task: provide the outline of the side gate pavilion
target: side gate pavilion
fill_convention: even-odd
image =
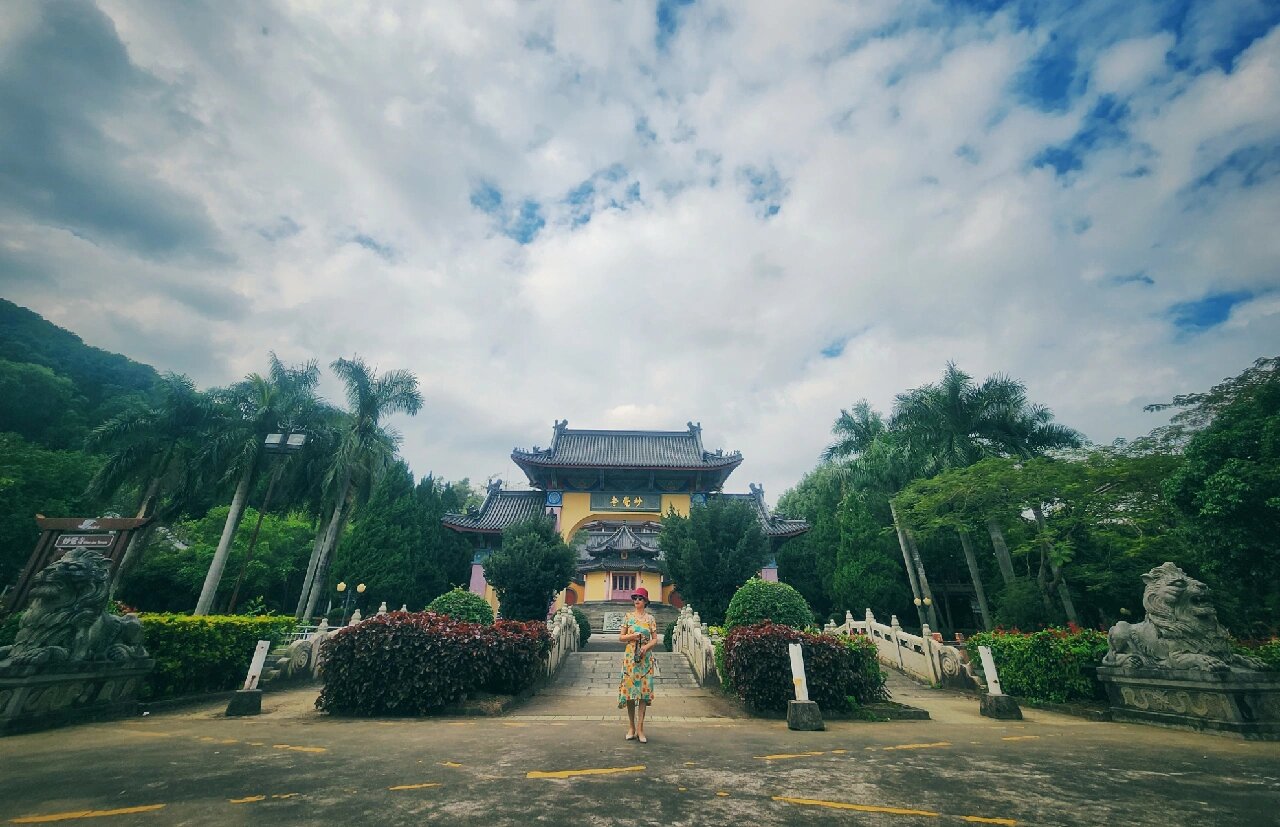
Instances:
[[[605,610],[620,612],[630,607],[629,596],[637,586],[648,589],[657,615],[666,615],[683,605],[673,585],[663,574],[657,538],[663,515],[673,512],[686,517],[691,507],[715,498],[740,499],[753,506],[775,554],[781,542],[809,530],[805,521],[780,519],[768,512],[762,487],[751,483],[748,494],[723,493],[724,481],[744,461],[740,452],[707,451],[702,444],[701,425],[690,422],[684,431],[570,430],[567,420],[555,422],[550,448],[515,449],[510,457],[526,475],[533,490],[506,490],[498,480],[491,483],[483,504],[465,514],[446,514],[442,524],[471,538],[474,548],[470,590],[485,597],[497,610],[498,600],[482,573],[485,560],[500,544],[503,529],[542,513],[551,516],[562,537],[578,554],[576,575],[555,601],[555,606],[580,605],[598,630]],[[763,579],[777,580],[777,561],[772,557],[761,571]]]

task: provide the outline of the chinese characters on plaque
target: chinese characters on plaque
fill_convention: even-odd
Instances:
[[[632,511],[661,513],[661,495],[655,493],[643,494],[600,492],[591,492],[591,510],[596,511]]]

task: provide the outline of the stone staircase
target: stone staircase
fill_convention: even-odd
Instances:
[[[571,607],[581,610],[588,616],[593,634],[604,634],[604,616],[606,612],[623,614],[631,610],[631,604],[622,602],[588,602]],[[669,604],[653,603],[648,607],[657,622],[658,635],[664,634],[668,626],[678,618],[679,610]]]
[[[550,687],[546,690],[547,694],[589,696],[607,696],[616,698],[621,672],[621,652],[585,652],[569,654]],[[701,694],[696,678],[686,658],[678,653],[655,651],[652,655],[656,661],[658,676],[652,683],[656,697],[684,694],[683,690]]]

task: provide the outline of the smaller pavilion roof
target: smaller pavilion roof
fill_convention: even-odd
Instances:
[[[506,528],[535,516],[544,514],[546,493],[538,490],[528,491],[501,490],[501,481],[495,481],[489,485],[485,500],[479,508],[470,510],[465,514],[446,513],[441,520],[445,526],[460,531],[498,534]]]
[[[655,534],[648,532],[636,533],[629,525],[623,524],[610,534],[593,537],[584,545],[584,551],[593,557],[611,553],[630,552],[637,552],[643,555],[657,555],[659,551]]]

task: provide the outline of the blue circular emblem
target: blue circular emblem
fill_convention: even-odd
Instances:
[[[562,492],[558,491],[548,491],[546,498],[546,505],[551,506],[558,506],[562,505]]]
[[[695,493],[691,495],[691,501],[693,504],[704,505],[706,502],[707,498],[705,493]]]

